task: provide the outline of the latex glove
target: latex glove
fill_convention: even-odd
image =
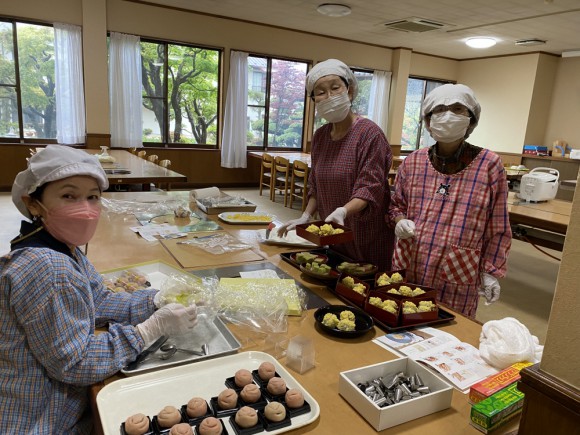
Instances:
[[[310,221],[312,217],[308,212],[304,212],[300,218],[289,221],[280,227],[277,232],[278,237],[284,237],[289,231],[294,229],[298,225],[304,224]]]
[[[160,298],[161,293],[159,290],[154,296],[154,297],[153,301],[154,305],[157,309],[161,307],[161,303]]]
[[[325,222],[334,222],[340,225],[344,225],[344,221],[347,215],[347,209],[344,207],[337,207],[330,215],[329,214],[325,220]]]
[[[500,296],[500,292],[501,288],[498,281],[495,277],[491,275],[486,273],[482,273],[481,280],[481,286],[478,293],[486,299],[485,305],[489,305],[497,301]]]
[[[145,321],[137,325],[138,330],[145,342],[145,349],[152,344],[162,335],[169,336],[175,336],[183,334],[192,329],[197,323],[197,307],[193,305],[186,307],[180,304],[174,303],[164,306],[155,312]]]
[[[406,239],[414,237],[416,227],[414,221],[407,219],[402,219],[398,221],[395,227],[395,235],[400,239]]]

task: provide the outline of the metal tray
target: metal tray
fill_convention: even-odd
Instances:
[[[128,370],[122,369],[121,372],[127,376],[131,376],[158,369],[215,358],[221,356],[235,353],[241,348],[241,344],[218,317],[213,318],[199,311],[198,316],[198,323],[193,329],[191,333],[176,337],[170,337],[166,342],[170,344],[174,344],[179,348],[200,350],[203,343],[209,344],[209,354],[204,356],[199,356],[187,354],[183,352],[176,352],[171,359],[165,360],[158,358],[164,353],[159,350],[154,353],[134,370]]]
[[[208,402],[226,388],[224,380],[234,375],[237,370],[244,368],[251,371],[257,369],[261,363],[267,361],[273,364],[277,373],[285,380],[288,387],[299,389],[310,406],[309,412],[291,417],[291,425],[268,432],[259,433],[275,434],[290,431],[309,424],[317,420],[320,413],[320,407],[315,399],[288,371],[282,364],[269,354],[251,351],[222,357],[217,361],[203,361],[196,364],[171,368],[160,372],[147,373],[140,376],[118,380],[107,385],[97,394],[96,400],[103,429],[105,435],[119,435],[122,422],[135,413],[142,413],[152,418],[165,406],[170,405],[179,408],[194,396],[205,398]],[[220,418],[230,435],[236,433],[227,418]]]

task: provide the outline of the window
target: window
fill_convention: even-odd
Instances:
[[[0,139],[9,142],[56,142],[55,66],[54,61],[54,30],[52,26],[31,24],[6,20],[1,20],[0,25]]]
[[[220,50],[211,49],[154,41],[141,40],[141,46],[143,81],[143,145],[157,146],[161,143],[166,144],[186,146],[217,146],[218,131]]]
[[[247,110],[248,126],[248,132],[247,143],[248,147],[258,147],[263,149],[276,148],[285,148],[300,149],[302,146],[305,110],[305,81],[308,64],[306,62],[278,59],[260,56],[248,56],[248,106]]]
[[[427,94],[434,89],[449,82],[409,77],[407,91],[402,131],[401,148],[402,151],[412,151],[432,145],[434,141],[424,127],[424,124],[421,119],[421,110],[424,99]]]

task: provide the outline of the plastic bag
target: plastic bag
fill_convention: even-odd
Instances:
[[[156,302],[159,307],[172,303],[179,303],[185,306],[189,306],[195,303],[200,311],[213,316],[217,315],[214,296],[219,280],[215,277],[201,278],[194,275],[186,276],[182,274],[175,274],[167,277],[161,284]]]
[[[113,199],[101,198],[101,202],[103,207],[107,212],[119,214],[137,214],[148,217],[150,219],[158,216],[173,215],[178,208],[189,210],[189,205],[186,200],[178,199],[168,199],[157,202],[147,202],[129,201]]]
[[[209,253],[217,255],[251,248],[251,246],[240,241],[226,233],[220,233],[208,236],[190,239],[186,241],[180,242],[180,244],[187,244],[199,247]]]
[[[494,320],[486,322],[483,326],[480,338],[480,355],[487,363],[498,369],[503,369],[515,363],[526,361],[536,363],[541,360],[543,350],[543,346],[539,345],[539,339],[535,336],[531,335],[527,327],[514,318],[507,317],[501,320]]]

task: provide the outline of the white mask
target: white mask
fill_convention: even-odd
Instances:
[[[340,94],[332,96],[316,104],[317,114],[326,120],[331,123],[335,123],[345,120],[350,110],[351,102],[347,91]]]
[[[428,130],[431,135],[437,142],[448,143],[453,142],[464,137],[470,124],[470,117],[456,114],[450,111],[445,111],[444,113],[432,114]]]

